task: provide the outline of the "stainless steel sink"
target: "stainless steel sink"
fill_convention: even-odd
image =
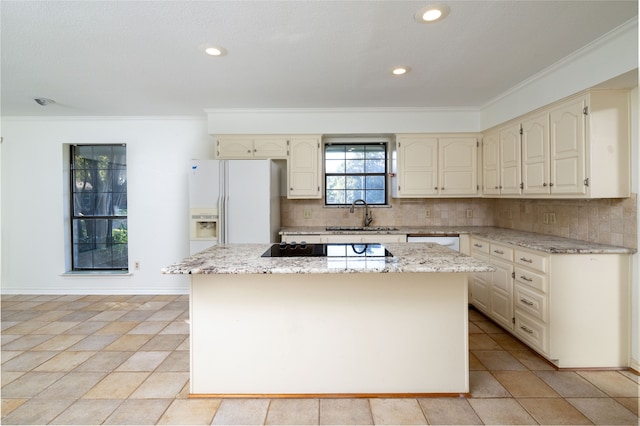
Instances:
[[[395,227],[374,226],[370,227],[354,226],[329,226],[324,229],[327,231],[365,231],[376,232],[391,231],[395,231],[399,229]]]

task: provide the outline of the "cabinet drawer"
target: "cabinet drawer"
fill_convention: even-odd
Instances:
[[[509,247],[497,244],[491,243],[490,246],[490,252],[491,256],[509,261],[513,261],[513,249]]]
[[[549,349],[548,326],[541,322],[521,312],[516,312],[515,317],[515,334],[519,337],[533,348],[544,354],[549,354]]]
[[[515,302],[516,310],[522,310],[530,314],[535,318],[546,323],[548,320],[548,296],[524,286],[518,283],[515,287]]]
[[[472,252],[479,252],[489,254],[489,248],[490,244],[486,241],[473,238],[471,241],[471,248]]]
[[[548,289],[548,281],[546,275],[537,273],[525,268],[515,266],[515,278],[517,282],[540,291],[546,293]]]
[[[533,253],[516,249],[515,252],[515,263],[543,272],[547,272],[548,259],[546,256]]]

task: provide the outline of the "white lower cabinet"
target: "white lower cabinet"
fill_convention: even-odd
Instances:
[[[629,302],[630,276],[630,254],[551,254],[522,248],[479,238],[471,237],[471,252],[473,257],[490,263],[497,268],[494,273],[474,274],[470,277],[471,303],[477,308],[533,349],[560,368],[612,368],[629,366],[630,330],[630,306]]]

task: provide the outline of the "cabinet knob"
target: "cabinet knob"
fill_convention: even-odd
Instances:
[[[441,190],[445,190],[445,188],[443,187],[441,187]]]
[[[437,185],[435,188],[434,186],[434,190],[438,190],[438,189]]]
[[[496,185],[494,189],[496,189],[496,190],[500,188],[497,186]]]
[[[551,187],[555,185],[553,183],[549,183],[550,188]]]
[[[546,187],[547,185],[547,184],[545,181],[543,184],[543,187]]]
[[[247,153],[251,153],[251,152],[250,148],[248,151],[247,149]]]

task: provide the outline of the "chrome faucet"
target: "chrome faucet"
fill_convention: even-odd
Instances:
[[[372,213],[368,210],[368,205],[365,200],[361,199],[354,200],[350,208],[350,213],[354,213],[354,208],[357,203],[359,203],[363,204],[365,208],[363,218],[363,227],[368,227],[366,226],[370,225],[373,220]]]

